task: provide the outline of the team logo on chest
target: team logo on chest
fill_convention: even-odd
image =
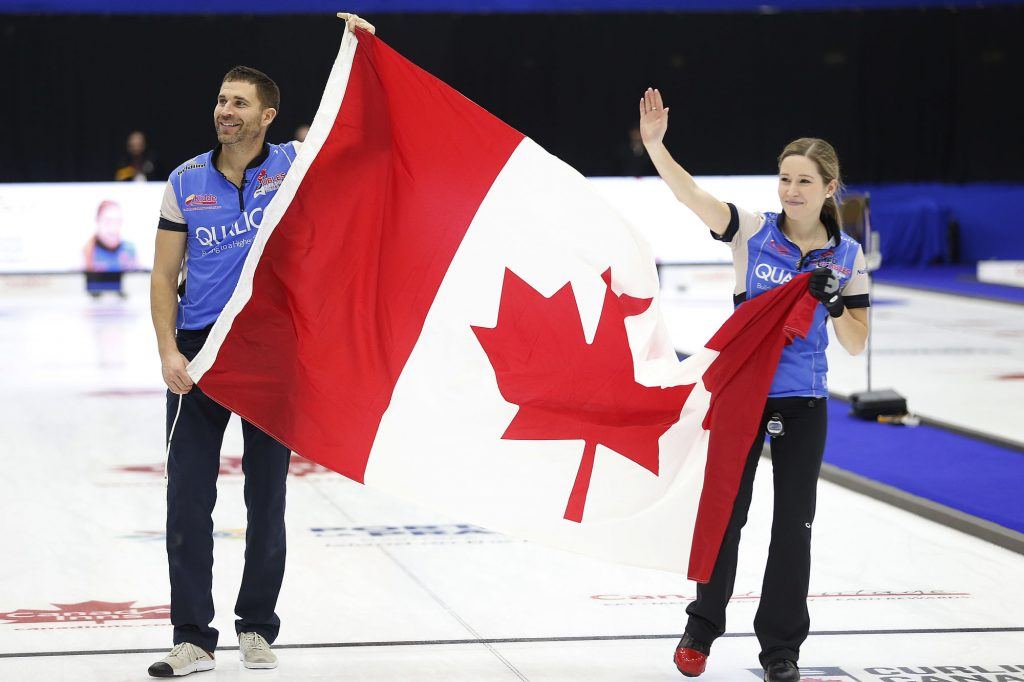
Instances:
[[[189,195],[184,199],[185,211],[210,209],[219,207],[217,195],[211,194],[205,194],[198,193]]]
[[[842,263],[837,256],[834,248],[814,255],[809,262],[816,267],[827,267],[831,269],[838,275],[849,277],[852,272],[851,268]]]
[[[262,169],[256,177],[256,183],[257,187],[253,195],[254,198],[259,197],[277,190],[281,185],[285,177],[286,173],[282,172],[276,175],[272,176],[268,174],[266,169]]]

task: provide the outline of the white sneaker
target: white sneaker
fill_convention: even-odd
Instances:
[[[197,672],[213,670],[215,666],[214,658],[200,647],[187,642],[183,642],[174,646],[168,655],[162,660],[150,666],[148,670],[149,675],[153,677],[165,677],[182,676]]]
[[[269,644],[261,635],[251,632],[244,632],[239,634],[239,657],[245,667],[252,669],[272,669],[278,666],[277,656],[272,652]]]

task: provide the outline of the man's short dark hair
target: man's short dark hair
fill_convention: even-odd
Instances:
[[[256,88],[261,105],[265,108],[273,108],[279,111],[280,101],[280,91],[276,83],[264,73],[254,68],[243,66],[236,66],[228,71],[221,82],[239,81],[253,84]]]

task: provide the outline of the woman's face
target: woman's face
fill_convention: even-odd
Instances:
[[[837,184],[834,180],[826,185],[814,161],[807,157],[799,155],[792,155],[785,158],[780,165],[778,190],[780,201],[787,217],[799,221],[817,218],[827,197],[833,195]]]

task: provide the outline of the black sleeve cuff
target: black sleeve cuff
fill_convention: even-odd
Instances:
[[[850,309],[871,307],[870,306],[869,294],[862,294],[860,295],[847,295],[843,296],[843,301],[846,308]]]
[[[161,217],[158,224],[158,229],[179,232],[187,232],[188,228],[186,224],[179,223],[168,220],[165,218]]]
[[[730,213],[730,221],[724,233],[720,235],[712,230],[710,235],[715,239],[724,242],[731,242],[738,231],[739,227],[739,218],[737,209],[732,203],[727,203]]]

